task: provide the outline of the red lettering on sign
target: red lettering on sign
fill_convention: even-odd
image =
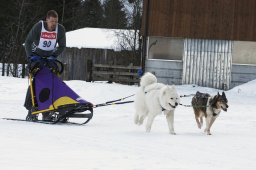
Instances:
[[[48,39],[56,39],[56,33],[55,32],[51,33],[47,32],[41,32],[41,38]]]

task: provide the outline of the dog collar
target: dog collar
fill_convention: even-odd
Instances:
[[[175,109],[176,107],[172,105],[169,103],[170,106]],[[166,109],[161,106],[162,107],[162,111],[168,110]]]

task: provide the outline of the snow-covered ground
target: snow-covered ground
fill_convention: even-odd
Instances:
[[[202,130],[198,129],[194,118],[192,108],[179,106],[175,113],[175,128],[177,135],[169,135],[164,115],[158,116],[153,124],[152,131],[146,134],[144,126],[136,126],[133,122],[133,116],[134,112],[133,103],[121,105],[117,105],[95,108],[93,118],[88,124],[83,126],[67,125],[48,125],[24,122],[11,121],[0,119],[0,169],[5,170],[28,170],[32,169],[41,170],[201,170],[205,169],[210,170],[256,170],[256,116],[255,112],[256,108],[256,80],[237,87],[226,92],[230,107],[227,112],[222,112],[212,127],[212,136],[205,135]],[[1,111],[0,118],[8,117],[17,118],[25,118],[27,112],[23,106],[28,80],[9,77],[0,77],[0,105]],[[82,81],[67,81],[66,83],[83,98],[95,104],[102,103],[107,101],[124,97],[135,93],[138,88],[137,86],[129,86],[117,84],[97,83],[90,83]],[[190,85],[176,86],[180,95],[195,93],[198,90],[202,92],[207,92],[211,94],[216,94],[218,90],[209,88],[200,87]],[[181,99],[182,104],[190,104],[191,97]]]

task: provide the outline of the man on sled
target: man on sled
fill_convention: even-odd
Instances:
[[[33,75],[33,71],[38,68],[48,67],[53,73],[58,73],[58,69],[57,58],[64,50],[66,46],[66,41],[65,30],[64,26],[58,23],[58,15],[56,11],[52,10],[47,12],[46,21],[40,21],[33,26],[28,35],[25,42],[25,47],[30,75]],[[33,88],[28,87],[27,93],[24,106],[28,110],[28,114],[25,120],[34,121],[38,121],[38,114],[33,115],[31,110],[34,104]],[[43,112],[42,115],[42,120],[50,120],[53,118],[49,114],[49,112]],[[31,83],[32,84],[34,83],[34,79]],[[58,43],[58,48],[57,46]]]

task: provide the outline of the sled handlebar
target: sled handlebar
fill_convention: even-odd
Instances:
[[[64,65],[61,61],[57,60],[55,61],[60,64],[60,69],[58,68],[59,75],[60,74],[62,74],[64,70]]]
[[[47,67],[53,70],[58,74],[62,74],[64,70],[64,66],[62,62],[56,59],[57,60],[51,61],[47,60],[47,58],[42,58],[41,60],[34,63],[34,64],[33,66],[30,62],[29,67],[29,73],[35,74],[33,73],[35,73],[43,67]],[[52,63],[54,64],[51,64]]]

